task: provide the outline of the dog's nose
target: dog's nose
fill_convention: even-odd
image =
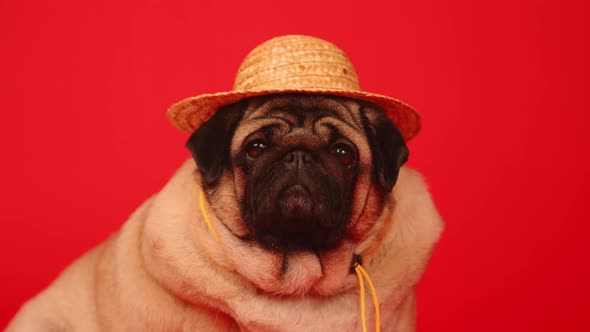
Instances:
[[[289,151],[284,157],[283,160],[288,166],[295,167],[299,168],[312,163],[314,160],[313,156],[308,151],[300,150]]]

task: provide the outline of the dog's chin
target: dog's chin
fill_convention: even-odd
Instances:
[[[300,252],[286,253],[282,254],[283,265],[280,272],[279,279],[283,284],[278,293],[284,295],[298,296],[307,294],[324,276],[322,262],[320,256],[314,253],[302,251]]]
[[[255,242],[239,240],[234,238],[236,242],[225,248],[226,257],[230,258],[234,269],[257,288],[269,295],[295,297],[306,295],[328,296],[337,294],[354,287],[349,271],[354,249],[353,245],[345,241],[335,250],[310,252],[305,250],[285,252],[270,250]]]
[[[352,252],[346,248],[340,248],[340,250],[313,253],[309,252],[298,252],[288,253],[283,256],[284,261],[282,283],[281,294],[293,296],[312,295],[327,296],[336,294],[341,292],[347,288],[346,280],[348,279]]]
[[[307,295],[329,296],[342,292],[346,287],[346,282],[350,266],[348,253],[314,253],[302,251],[285,254],[280,259],[287,262],[286,265],[281,267],[280,275],[278,275],[275,282],[260,285],[263,290],[276,295],[297,297]]]

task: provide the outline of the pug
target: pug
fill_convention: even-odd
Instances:
[[[69,266],[50,287],[25,304],[7,328],[8,332],[25,331],[362,331],[359,282],[351,266],[360,263],[372,278],[380,304],[381,327],[383,331],[415,331],[415,286],[423,272],[443,226],[421,174],[404,166],[410,152],[396,127],[377,106],[357,100],[325,95],[276,94],[250,98],[222,108],[188,138],[187,146],[193,157],[185,162],[162,190],[139,207],[117,233]],[[374,329],[375,308],[367,304],[366,321],[370,330]]]

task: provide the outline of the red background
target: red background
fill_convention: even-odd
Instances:
[[[85,2],[0,0],[0,77],[1,217],[0,329],[12,317],[21,303],[46,287],[67,264],[116,230],[142,201],[161,187],[189,154],[183,146],[186,136],[173,128],[163,114],[170,104],[187,96],[230,89],[237,66],[250,49],[270,37],[290,33],[310,34],[330,40],[345,50],[355,64],[365,90],[396,96],[417,108],[424,118],[423,132],[409,144],[411,151],[409,165],[424,173],[447,228],[419,288],[419,331],[586,331],[590,322],[588,248],[585,240],[590,234],[588,128],[588,8],[584,1],[383,1],[379,2],[313,1],[254,3],[250,1],[107,1]]]

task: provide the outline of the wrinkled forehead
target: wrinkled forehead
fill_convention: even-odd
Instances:
[[[272,98],[255,101],[246,111],[243,118],[245,122],[252,120],[273,116],[282,116],[299,126],[304,126],[306,121],[316,121],[321,118],[327,116],[331,116],[337,118],[358,130],[362,130],[362,124],[360,114],[358,111],[359,105],[355,101],[347,99],[336,99],[332,97],[320,96],[295,95],[293,96],[279,96]]]
[[[263,128],[271,126],[282,127],[284,133],[295,131],[308,130],[316,135],[324,136],[329,127],[335,129],[342,135],[350,139],[360,136],[364,136],[364,128],[359,103],[353,100],[319,96],[294,95],[290,96],[278,96],[251,100],[249,107],[245,111],[241,122],[234,134],[231,150],[236,151],[248,135]]]

